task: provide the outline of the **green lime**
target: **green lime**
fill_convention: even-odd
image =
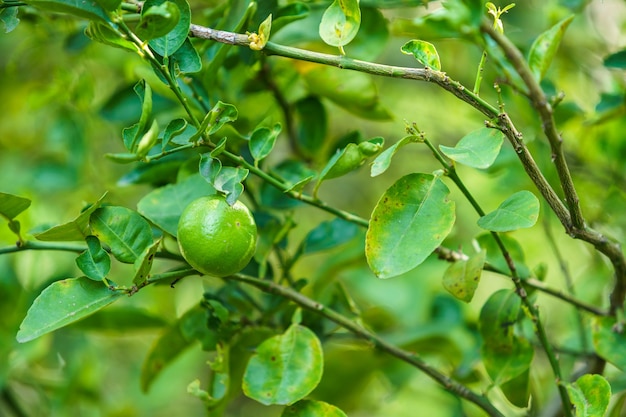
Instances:
[[[238,272],[248,264],[254,254],[256,248],[257,230],[253,217],[248,208],[242,203],[238,201],[231,207],[223,196],[214,195],[199,198],[191,203],[184,209],[178,224],[178,243],[182,255],[189,264],[197,270],[208,275],[222,277]]]

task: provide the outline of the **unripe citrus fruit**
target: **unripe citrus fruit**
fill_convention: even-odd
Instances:
[[[247,207],[242,203],[238,201],[231,207],[223,196],[214,195],[199,198],[188,205],[181,215],[178,225],[177,237],[181,254],[190,265],[202,273],[218,277],[223,277],[238,272],[248,264],[254,254],[256,248],[257,230],[253,217]]]

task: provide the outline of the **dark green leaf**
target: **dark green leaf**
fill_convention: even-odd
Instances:
[[[246,169],[237,167],[223,167],[215,178],[213,186],[218,190],[226,194],[226,200],[231,206],[235,203],[243,191],[243,182],[250,172]]]
[[[343,411],[336,407],[325,402],[312,400],[301,400],[294,404],[286,407],[280,417],[348,417]]]
[[[161,56],[168,57],[174,54],[184,43],[187,38],[189,31],[191,19],[191,14],[189,5],[186,0],[148,0],[143,3],[143,8],[149,8],[155,6],[159,6],[165,3],[171,3],[175,5],[179,12],[179,18],[177,23],[173,29],[168,31],[166,35],[149,40],[150,47]]]
[[[476,239],[480,247],[487,251],[487,262],[503,274],[508,274],[510,271],[507,263],[503,256],[500,248],[490,233],[485,233],[478,236]],[[525,263],[525,257],[523,249],[517,240],[508,235],[504,234],[499,236],[507,250],[516,267],[518,275],[522,278],[527,278],[531,275],[530,270]]]
[[[389,167],[391,163],[392,158],[399,149],[404,146],[410,143],[416,143],[420,141],[420,138],[417,136],[411,135],[403,138],[378,155],[372,164],[371,169],[371,176],[374,177],[379,175],[385,172]]]
[[[243,379],[243,391],[249,397],[265,405],[276,404],[291,404],[305,397],[317,386],[321,379],[323,371],[323,354],[321,344],[316,335],[309,329],[297,324],[292,324],[285,333],[268,339],[258,346],[255,353],[248,362]]]
[[[182,134],[187,128],[189,126],[186,120],[181,118],[179,118],[170,121],[166,127],[164,133],[162,143],[162,151],[164,151],[169,143],[176,137]],[[195,134],[195,128],[194,131]]]
[[[153,244],[152,231],[147,221],[136,212],[125,207],[107,206],[96,210],[91,216],[90,220],[92,229],[94,233],[100,240],[108,245],[116,259],[125,263],[134,263],[146,248]]]
[[[504,140],[504,134],[499,130],[488,128],[481,128],[466,135],[457,143],[455,147],[439,146],[441,152],[449,158],[455,161],[474,168],[485,169],[492,165],[499,153]]]
[[[272,30],[274,34],[283,27],[292,22],[300,20],[306,17],[309,13],[309,7],[306,3],[300,2],[295,2],[286,5],[278,9],[276,13],[272,22]]]
[[[538,219],[540,207],[539,200],[530,191],[520,191],[508,198],[494,211],[480,218],[477,223],[481,228],[492,231],[503,232],[532,227]]]
[[[501,346],[503,351],[507,349],[513,344],[514,334],[514,326],[518,319],[521,307],[521,299],[511,290],[503,289],[497,291],[491,295],[486,303],[482,307],[479,320],[481,335],[485,344],[492,346],[496,349]]]
[[[183,74],[199,72],[202,68],[202,61],[191,41],[187,38],[183,44],[170,58],[170,62],[176,70],[175,73],[183,73]]]
[[[30,5],[41,9],[45,11],[71,14],[80,17],[90,20],[99,20],[109,24],[110,20],[105,10],[100,6],[96,0],[29,0],[25,2]]]
[[[4,217],[8,220],[11,220],[29,207],[31,203],[31,200],[25,198],[10,194],[0,192],[0,215]]]
[[[404,44],[401,48],[402,53],[409,55],[413,55],[418,62],[426,67],[439,71],[441,70],[440,58],[434,45],[428,42],[420,40],[411,40]]]
[[[237,120],[238,114],[236,107],[230,104],[218,101],[214,107],[206,114],[197,133],[189,140],[195,142],[204,134],[212,135],[227,123]]]
[[[500,388],[507,399],[509,401],[516,406],[522,408],[526,408],[529,406],[530,394],[530,369],[528,369],[519,375],[504,383],[500,384]]]
[[[141,19],[135,30],[136,34],[144,41],[165,36],[176,27],[180,19],[180,11],[176,4],[170,1],[166,1],[160,4],[145,6],[142,8]]]
[[[342,219],[337,218],[330,221],[320,223],[315,229],[308,233],[302,244],[304,254],[312,253],[333,248],[347,242],[357,235],[359,231],[359,227],[355,224]]]
[[[21,343],[26,342],[70,324],[97,311],[113,302],[125,294],[121,291],[111,290],[100,282],[93,281],[85,277],[72,278],[54,282],[44,290],[34,301],[21,325],[17,335],[17,341]]]
[[[626,49],[611,54],[604,58],[603,62],[605,67],[613,68],[626,69]]]
[[[211,195],[215,193],[215,189],[202,178],[199,174],[195,174],[186,178],[177,184],[171,184],[154,190],[142,198],[137,205],[138,212],[144,216],[157,226],[176,238],[178,220],[185,207],[194,200],[202,196]]]
[[[478,286],[484,265],[486,256],[486,251],[482,250],[468,259],[454,262],[449,266],[444,274],[443,281],[443,285],[453,296],[462,301],[467,302],[471,301]]]
[[[536,80],[539,81],[544,77],[557,51],[565,31],[575,16],[572,15],[567,18],[559,22],[551,28],[538,36],[532,45],[529,54],[528,60],[530,68]]]
[[[106,195],[106,192],[93,204],[79,214],[76,218],[69,222],[59,225],[53,227],[40,233],[34,235],[35,238],[42,241],[81,241],[91,234],[89,223],[91,214],[101,206],[102,202]]]
[[[271,130],[265,127],[257,128],[252,134],[249,141],[249,149],[255,161],[260,161],[269,155],[274,147],[276,140],[282,129],[281,125],[276,123]]]
[[[577,379],[575,383],[567,384],[567,389],[572,403],[575,407],[576,413],[576,417],[598,417],[605,416],[608,409],[611,396],[611,387],[608,381],[602,375],[594,374],[586,374]]]
[[[317,96],[309,96],[296,102],[294,106],[295,117],[297,121],[297,138],[298,149],[308,157],[314,157],[319,154],[321,149],[324,149],[324,141],[326,137],[327,129],[327,117],[325,108]]]
[[[85,239],[87,246],[87,250],[81,253],[76,259],[76,263],[79,269],[89,278],[97,281],[101,281],[106,277],[110,270],[111,264],[109,255],[102,247],[97,237],[93,236],[87,236]]]
[[[500,385],[528,372],[534,355],[534,350],[532,346],[526,339],[518,337],[513,337],[511,343],[505,350],[502,345],[495,347],[489,344],[483,344],[481,351],[481,355],[487,372],[496,385]]]
[[[594,347],[598,355],[622,370],[626,370],[626,350],[623,348],[626,344],[626,335],[620,325],[618,325],[615,318],[607,317],[596,317],[593,322],[592,333],[592,339]]]
[[[372,271],[380,278],[389,278],[411,270],[423,262],[440,244],[450,232],[455,221],[455,203],[448,200],[449,190],[438,177],[426,174],[409,174],[396,182],[386,191],[378,202],[372,213],[366,237],[366,257]]]
[[[324,13],[319,28],[319,34],[323,41],[329,45],[341,48],[353,40],[359,30],[361,19],[361,14],[358,0],[334,0]]]

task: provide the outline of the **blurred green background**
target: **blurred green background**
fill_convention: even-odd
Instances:
[[[25,234],[73,219],[83,207],[108,191],[107,202],[134,208],[152,185],[131,183],[127,175],[133,168],[103,158],[106,152],[122,152],[121,129],[135,122],[141,109],[131,87],[151,70],[135,55],[89,41],[83,34],[84,22],[62,15],[41,15],[33,9],[21,8],[18,28],[0,38],[0,191],[33,199],[32,206],[18,218]],[[216,283],[196,277],[185,280],[173,290],[166,286],[149,288],[97,314],[100,318],[73,325],[23,345],[15,342],[15,334],[31,302],[51,281],[80,275],[71,253],[27,251],[0,257],[0,416],[138,416],[203,415],[203,403],[186,393],[186,386],[196,378],[206,381],[208,355],[195,345],[165,370],[148,393],[142,393],[138,384],[142,361],[165,323],[171,322],[200,300],[203,291]],[[521,2],[504,17],[505,33],[526,52],[537,35],[571,13],[577,13],[544,84],[545,91],[564,92],[565,98],[556,111],[584,211],[591,225],[622,241],[624,232],[626,142],[624,108],[624,71],[603,67],[603,57],[626,46],[626,7],[623,1],[530,0]],[[377,280],[364,263],[362,238],[337,249],[305,257],[294,272],[312,283],[308,293],[324,299],[326,289],[340,282],[358,303],[365,322],[390,340],[423,355],[427,360],[471,385],[478,382],[476,320],[482,304],[495,289],[510,285],[504,278],[486,272],[472,304],[464,305],[446,293],[440,280],[447,265],[433,257],[412,272],[391,280]],[[482,414],[445,392],[419,372],[352,339],[337,337],[325,344],[325,377],[314,395],[344,409],[351,417],[380,416],[454,416]],[[377,121],[357,116],[331,101],[324,100],[329,126],[327,137],[338,138],[357,129],[366,137],[383,136],[388,146],[405,135],[405,124],[415,122],[433,143],[453,146],[463,135],[484,125],[484,116],[432,84],[374,77],[381,104],[392,118]],[[563,255],[581,300],[604,306],[611,276],[605,261],[589,247],[566,237],[552,215],[544,210],[536,227],[511,234],[523,248],[528,267],[546,266],[548,284],[564,289],[563,275],[553,245]],[[400,53],[400,46],[409,39],[426,39],[437,46],[444,72],[471,88],[482,49],[420,18],[442,6],[438,1],[427,6],[385,9],[390,37],[381,36],[372,61],[414,67],[414,59]],[[424,145],[405,146],[385,175],[370,179],[367,167],[321,186],[320,198],[337,207],[368,218],[379,196],[399,177],[410,172],[432,172],[440,167]],[[534,190],[507,144],[495,166],[485,172],[459,167],[460,176],[488,212],[515,191]],[[239,131],[247,135],[262,120],[281,121],[281,115],[266,93],[246,90],[245,62],[238,62],[217,94],[240,109]],[[551,182],[556,185],[548,147],[541,136],[539,123],[525,98],[503,84],[505,106]],[[552,339],[557,346],[581,347],[574,309],[544,295],[537,296]],[[471,207],[449,183],[457,208],[457,223],[445,246],[471,250],[473,237],[481,233]],[[296,227],[288,240],[293,249],[313,226],[332,217],[310,206],[293,211]],[[308,29],[314,23],[297,22],[271,40],[323,50]],[[241,396],[228,409],[227,416],[280,416],[281,407],[263,407]],[[150,81],[157,95],[154,108],[165,118],[181,114],[159,83]],[[145,313],[146,320],[120,328],[118,321],[107,322],[117,309],[124,314],[135,308]],[[283,74],[305,65],[278,58],[267,58],[279,83],[285,82]],[[494,104],[497,98],[492,86],[498,74],[489,60],[481,95]],[[198,23],[222,2],[191,4]],[[0,248],[13,245],[16,237],[0,222]],[[290,148],[282,141],[270,159],[276,164],[288,155]],[[552,377],[539,366],[533,377],[538,388]],[[302,97],[297,86],[287,91],[290,100]],[[541,401],[550,397],[550,389],[533,392]],[[546,229],[554,233],[554,243],[546,237]],[[361,37],[365,50],[371,41]]]

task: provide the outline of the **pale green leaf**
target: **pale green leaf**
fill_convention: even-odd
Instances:
[[[343,47],[353,40],[358,32],[361,21],[361,13],[358,0],[334,0],[332,4],[327,8],[322,17],[319,28],[319,34],[323,41],[329,45],[339,47]]]
[[[69,222],[55,226],[40,233],[34,235],[35,238],[42,241],[81,241],[91,234],[89,223],[91,214],[101,206],[102,202],[106,195],[106,192],[93,204],[83,211],[74,219]]]
[[[482,250],[468,259],[455,262],[450,265],[444,274],[443,281],[443,285],[445,289],[458,299],[465,302],[471,301],[478,286],[486,258],[486,251]]]
[[[31,200],[11,194],[0,192],[0,215],[4,217],[8,220],[12,220],[18,215],[29,207],[30,208]]]
[[[539,35],[533,43],[530,50],[528,60],[530,68],[536,80],[539,81],[544,77],[557,51],[565,31],[574,18],[573,14],[554,25],[553,27]]]
[[[401,48],[402,53],[409,55],[413,55],[417,61],[426,67],[439,71],[441,70],[441,65],[438,53],[434,45],[428,42],[420,40],[411,40],[404,44]]]
[[[417,143],[421,139],[417,136],[411,135],[403,138],[377,156],[373,162],[371,168],[371,177],[374,177],[380,175],[386,171],[389,167],[391,163],[392,158],[400,148],[410,143]]]
[[[441,152],[449,158],[460,163],[474,168],[485,169],[492,165],[499,153],[504,140],[504,134],[499,130],[488,128],[481,128],[466,135],[457,143],[455,147],[439,146]]]
[[[508,198],[494,211],[485,215],[478,220],[477,224],[482,228],[490,231],[503,232],[532,227],[536,222],[539,215],[540,205],[539,200],[535,197],[533,193],[524,190],[516,193]]]
[[[313,400],[301,400],[294,404],[286,407],[280,417],[348,417],[343,411],[336,407],[325,402]]]
[[[623,346],[626,346],[626,335],[617,322],[615,318],[609,317],[596,317],[593,322],[592,329],[592,339],[594,347],[598,355],[622,370],[626,370],[626,351]]]
[[[608,381],[602,375],[594,374],[586,374],[577,379],[576,382],[567,385],[569,396],[575,408],[576,417],[602,417],[607,412],[611,396],[611,387]]]

